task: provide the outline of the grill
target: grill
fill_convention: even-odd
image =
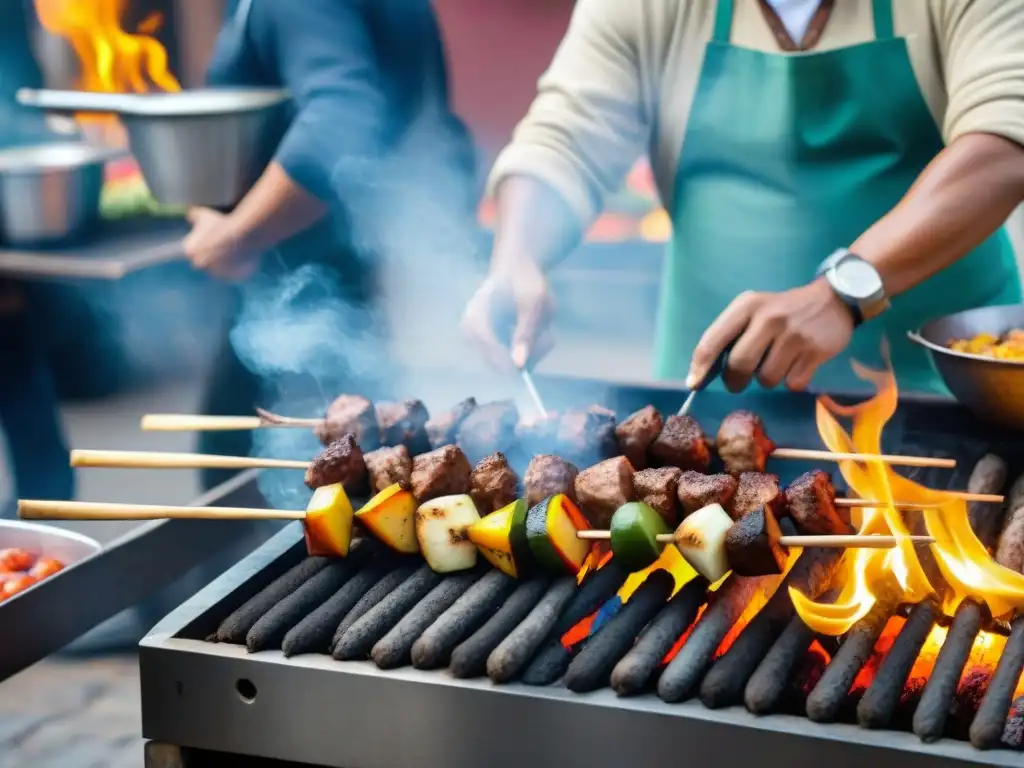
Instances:
[[[287,528],[165,619],[141,644],[143,731],[148,739],[196,748],[328,766],[609,765],[662,765],[669,760],[707,760],[718,766],[747,765],[753,753],[770,764],[893,765],[1020,765],[1024,718],[1019,698],[1007,716],[1024,660],[1024,619],[997,628],[978,606],[965,602],[949,623],[930,600],[906,610],[878,608],[858,623],[840,643],[811,635],[780,590],[753,616],[740,617],[756,586],[726,583],[708,604],[703,583],[685,587],[666,603],[670,588],[653,576],[617,611],[607,602],[623,579],[607,565],[574,587],[563,582],[504,584],[493,574],[431,576],[367,550],[362,557],[320,566],[306,557],[300,529]],[[1018,475],[1024,466],[1020,440],[977,423],[958,409],[939,402],[902,400],[899,414],[886,426],[887,451],[957,458],[957,471],[920,470],[913,479],[933,487],[964,488],[969,471],[986,452],[998,453]],[[810,396],[745,396],[743,406],[760,412],[772,436],[782,445],[816,445]],[[569,403],[600,401],[624,415],[649,402],[670,413],[680,397],[669,389],[600,387],[583,381],[550,387]],[[375,659],[340,661],[325,653],[342,617],[389,578],[392,590],[349,627],[345,656]],[[925,690],[912,667],[937,623],[942,623],[947,634]],[[261,649],[251,654],[240,642],[211,642],[210,638],[244,613]],[[697,417],[710,423],[737,407],[737,399],[708,392],[698,402]],[[502,664],[488,672],[517,680],[497,685],[484,675],[480,649],[489,650],[512,633]],[[998,664],[979,665],[971,652],[982,629],[999,638]],[[561,641],[564,631],[598,610],[589,638],[569,651]],[[452,647],[468,638],[450,663],[457,669],[415,669],[408,662],[445,667]],[[412,644],[429,626],[432,654]],[[538,602],[551,608],[553,620],[542,621]],[[660,662],[670,647],[676,655],[662,672]],[[320,651],[286,656],[280,648]],[[975,749],[966,738],[993,749]],[[784,467],[793,475],[807,467]]]

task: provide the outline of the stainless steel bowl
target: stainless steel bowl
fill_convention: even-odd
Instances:
[[[131,150],[154,197],[163,204],[183,206],[198,205],[222,208],[232,207],[249,189],[270,161],[280,136],[284,105],[289,97],[286,91],[262,89],[211,89],[159,94],[100,94],[80,92],[21,89],[17,95],[19,103],[53,111],[117,113],[127,130]]]
[[[98,222],[104,165],[119,153],[85,144],[53,142],[44,144],[0,150],[0,241],[7,245],[18,246],[44,245],[79,237],[89,232]]]
[[[1002,426],[1017,429],[1024,429],[1024,362],[1014,362],[954,351],[948,348],[949,342],[956,339],[968,339],[984,332],[999,336],[1013,329],[1024,329],[1024,305],[1007,305],[968,310],[930,322],[917,331],[908,333],[909,338],[928,349],[936,367],[946,386],[957,399],[979,417]]]

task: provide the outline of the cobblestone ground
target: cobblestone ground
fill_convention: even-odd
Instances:
[[[44,661],[0,684],[0,768],[139,768],[143,765],[138,664],[134,655],[93,659],[61,659]]]

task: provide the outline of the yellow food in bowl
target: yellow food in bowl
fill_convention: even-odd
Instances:
[[[1018,362],[1024,362],[1024,329],[1014,329],[1000,337],[992,334],[982,333],[968,339],[958,339],[950,341],[948,346],[952,351],[989,357],[996,359]]]

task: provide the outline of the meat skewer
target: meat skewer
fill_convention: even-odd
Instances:
[[[783,535],[778,540],[781,545],[788,547],[846,548],[894,549],[900,541],[907,540],[915,544],[931,544],[936,542],[934,537],[923,535],[901,537],[870,534],[864,535],[852,534],[848,535]],[[611,538],[611,532],[602,530],[584,530],[577,533],[578,538],[589,540],[607,540]],[[675,534],[662,534],[657,537],[658,543],[673,543],[676,539]]]

